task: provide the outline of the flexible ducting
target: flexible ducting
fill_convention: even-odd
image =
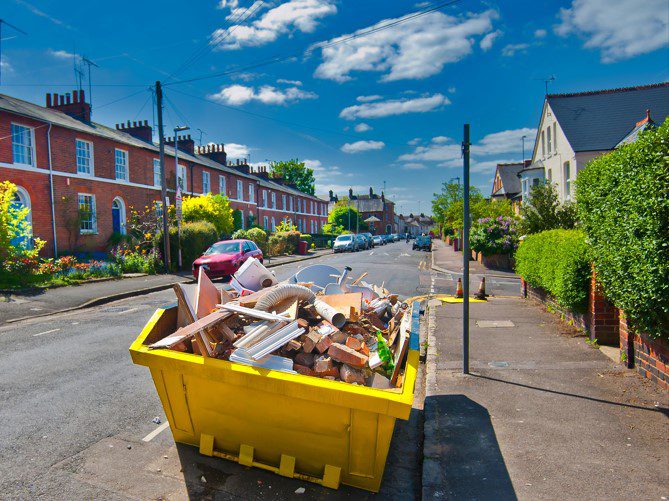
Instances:
[[[289,299],[297,299],[310,302],[313,302],[315,298],[315,294],[308,288],[297,284],[280,284],[273,290],[264,295],[255,305],[255,309],[266,311],[270,311],[273,307],[282,302]]]

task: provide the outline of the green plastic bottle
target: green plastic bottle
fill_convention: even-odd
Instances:
[[[394,369],[394,364],[392,355],[388,346],[385,340],[382,335],[381,331],[377,331],[377,351],[380,358],[383,362],[383,366],[387,373],[391,373]]]

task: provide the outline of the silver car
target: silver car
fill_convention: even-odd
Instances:
[[[349,234],[338,236],[334,242],[333,246],[333,250],[335,253],[340,252],[344,252],[349,251],[353,252],[358,250],[358,244],[355,235]]]

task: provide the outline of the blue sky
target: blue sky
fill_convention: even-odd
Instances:
[[[100,66],[93,69],[93,120],[107,124],[153,117],[148,87],[157,80],[165,81],[167,131],[179,124],[189,124],[197,141],[204,130],[202,142],[223,142],[232,157],[250,154],[252,164],[297,157],[316,170],[318,194],[332,189],[343,195],[351,185],[357,192],[383,188],[404,213],[430,210],[430,201],[442,182],[463,174],[459,150],[464,122],[472,124],[472,183],[490,193],[495,162],[521,160],[521,136],[527,135],[526,156],[530,153],[543,102],[545,76],[555,75],[549,92],[572,92],[660,82],[669,79],[669,3],[664,0],[463,1],[405,22],[401,18],[442,2],[300,0],[274,1],[235,0],[180,2],[105,2],[6,0],[0,16],[28,33],[25,37],[4,26],[1,92],[43,104],[45,92],[74,90],[73,53],[84,54]],[[399,20],[394,26],[363,37],[349,36]],[[258,64],[275,58],[281,60],[272,64]]]

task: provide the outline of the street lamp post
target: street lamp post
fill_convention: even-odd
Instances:
[[[524,146],[525,140],[527,136],[525,135],[524,134],[521,138],[522,144],[522,155],[521,162],[524,163],[525,159],[525,148]]]
[[[179,183],[178,166],[179,168],[178,159],[178,132],[186,131],[191,128],[187,126],[178,126],[174,128],[174,137],[175,159],[175,172],[177,179],[177,188],[178,192],[181,192],[181,187]],[[180,214],[177,214],[178,243],[178,267],[180,271],[182,267],[182,260],[181,237],[181,219]]]

